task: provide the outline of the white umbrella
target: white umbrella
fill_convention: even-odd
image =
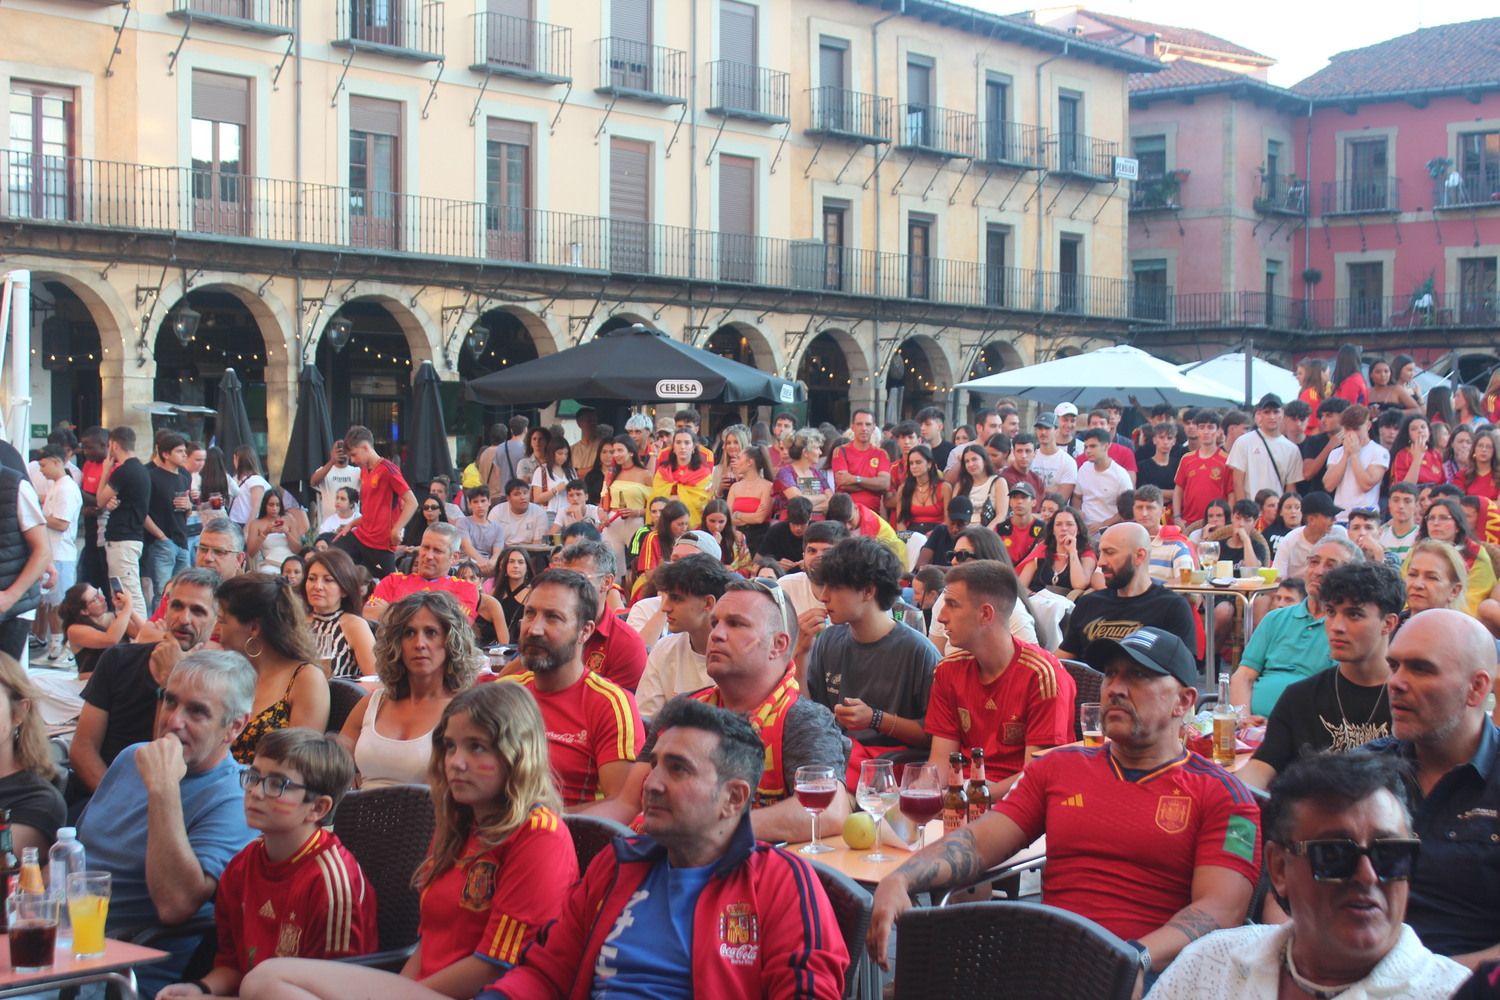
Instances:
[[[1178,366],[1179,371],[1207,379],[1233,390],[1233,398],[1240,401],[1244,396],[1246,354],[1237,352],[1225,354],[1209,359]],[[1248,402],[1253,403],[1268,393],[1276,393],[1284,402],[1297,398],[1300,388],[1294,373],[1258,357],[1251,357],[1251,384]]]
[[[1241,393],[1212,381],[1178,371],[1175,366],[1144,351],[1125,345],[1115,345],[1083,354],[1002,372],[957,384],[956,389],[1028,398],[1052,405],[1059,402],[1092,403],[1107,396],[1127,399],[1133,395],[1144,405],[1165,402],[1174,405],[1220,405],[1238,400]]]

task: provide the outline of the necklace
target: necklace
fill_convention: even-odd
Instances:
[[[1339,683],[1341,679],[1341,671],[1336,667],[1335,684],[1335,690],[1336,700],[1342,720],[1346,725],[1350,722],[1342,704]],[[1385,687],[1382,685],[1376,701],[1364,725],[1369,726],[1385,697]]]
[[[1330,987],[1326,987],[1312,982],[1301,975],[1296,968],[1291,953],[1291,942],[1289,938],[1283,950],[1283,967],[1297,987],[1317,1000],[1331,1000],[1347,991],[1355,984],[1351,983]]]

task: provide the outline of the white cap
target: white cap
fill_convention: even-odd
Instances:
[[[57,840],[63,840],[76,839],[76,827],[66,826],[58,828],[57,833]]]
[[[1058,404],[1054,409],[1054,415],[1060,417],[1067,415],[1077,416],[1079,412],[1078,408],[1072,402],[1063,402]]]

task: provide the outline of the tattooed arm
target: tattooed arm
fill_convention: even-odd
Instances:
[[[911,905],[910,894],[969,882],[1022,849],[1029,841],[1022,829],[1010,818],[998,812],[991,812],[982,819],[943,838],[915,855],[881,881],[877,889],[867,946],[872,957],[884,968],[888,968],[887,943],[897,917]]]
[[[1151,952],[1153,971],[1163,969],[1186,945],[1217,929],[1237,926],[1243,922],[1254,888],[1243,874],[1221,867],[1204,865],[1195,869],[1191,891],[1191,902],[1177,913],[1162,927],[1139,939]]]

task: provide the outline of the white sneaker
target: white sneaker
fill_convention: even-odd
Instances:
[[[74,655],[69,651],[64,649],[51,659],[51,665],[54,669],[69,670],[76,669],[77,665]]]

